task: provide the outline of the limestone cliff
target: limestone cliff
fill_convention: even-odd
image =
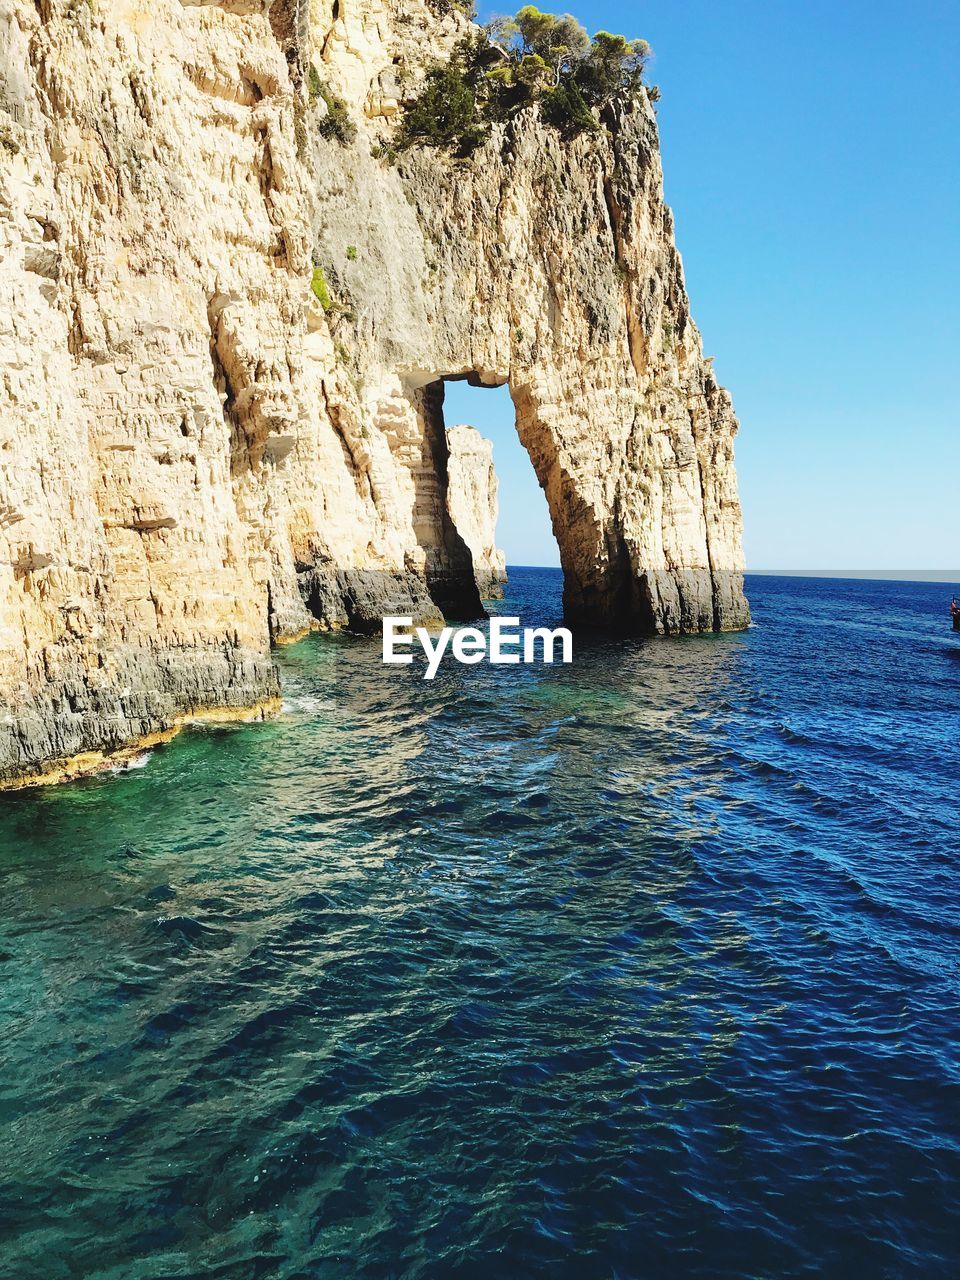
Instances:
[[[503,585],[507,580],[505,555],[496,545],[496,532],[498,515],[498,482],[493,459],[493,445],[471,426],[460,424],[447,429],[448,459],[448,510],[455,526],[471,553],[474,576],[483,599],[498,599],[503,597]]]
[[[269,647],[315,626],[375,629],[383,612],[470,617],[482,611],[470,551],[449,516],[443,379],[510,385],[519,431],[547,496],[565,573],[565,605],[571,621],[654,632],[727,628],[745,625],[731,402],[702,355],[663,198],[655,118],[646,100],[615,106],[601,132],[566,142],[531,110],[496,131],[469,165],[413,149],[393,165],[376,157],[390,138],[402,92],[464,32],[466,19],[419,0],[0,0],[0,780],[68,771],[198,714],[259,714],[278,694]],[[349,146],[327,136],[324,98],[309,87],[318,75],[345,100],[358,132]]]

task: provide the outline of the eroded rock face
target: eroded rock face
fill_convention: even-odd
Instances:
[[[195,5],[173,0],[0,0],[0,780],[59,770],[72,757],[114,750],[201,713],[257,714],[277,698],[270,646],[315,626],[375,629],[384,613],[472,618],[482,611],[470,551],[450,517],[442,378],[510,385],[520,434],[547,495],[565,573],[567,610],[572,620],[655,632],[744,626],[732,403],[702,356],[664,203],[654,116],[646,101],[617,107],[600,134],[565,143],[532,112],[499,129],[470,166],[431,151],[408,152],[393,166],[370,154],[391,136],[401,93],[464,32],[466,21],[455,9],[440,19],[424,0],[233,0]],[[309,92],[309,62],[346,101],[359,129],[350,146],[321,136],[324,103]],[[320,305],[315,270],[322,268],[332,306]]]
[[[449,450],[448,473],[448,509],[453,522],[471,553],[474,576],[483,599],[499,599],[503,597],[503,585],[507,580],[505,555],[496,545],[496,532],[498,515],[498,480],[494,466],[492,443],[470,425],[460,424],[446,430]]]

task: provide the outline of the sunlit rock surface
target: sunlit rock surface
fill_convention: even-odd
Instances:
[[[432,621],[482,612],[472,554],[448,512],[448,449],[442,414],[442,379],[454,376],[511,388],[519,432],[547,496],[565,575],[565,607],[572,622],[657,633],[745,626],[731,397],[718,386],[692,321],[662,186],[655,117],[647,100],[615,107],[599,134],[565,142],[532,111],[499,128],[470,165],[417,149],[391,165],[371,154],[394,131],[400,97],[468,25],[416,1],[188,4],[173,0],[0,0],[0,735],[0,780],[93,767],[100,756],[201,714],[256,715],[273,707],[278,688],[269,646],[316,626],[373,630],[388,611]],[[320,135],[324,99],[309,92],[309,64],[345,101],[359,131],[349,146]]]
[[[498,514],[498,480],[494,466],[493,445],[472,426],[461,424],[448,428],[447,437],[449,450],[448,473],[448,509],[458,531],[470,550],[474,574],[482,597],[486,599],[503,598],[503,585],[507,579],[505,555],[495,544]]]

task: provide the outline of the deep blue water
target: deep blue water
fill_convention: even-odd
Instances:
[[[751,578],[755,627],[746,635],[579,645],[573,668],[445,667],[432,685],[412,669],[381,667],[378,641],[315,637],[282,654],[288,709],[274,724],[187,733],[129,773],[0,800],[0,1275],[11,1278],[313,1277],[319,1280],[627,1280],[634,1277],[954,1277],[960,1274],[960,815],[960,638],[950,634],[944,586]],[[502,609],[533,623],[559,618],[559,573],[516,569]]]

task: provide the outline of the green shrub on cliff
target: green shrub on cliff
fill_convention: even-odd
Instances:
[[[347,145],[355,139],[358,129],[350,117],[345,101],[334,93],[320,76],[315,66],[311,63],[308,69],[308,88],[311,100],[315,101],[321,99],[326,107],[326,113],[316,126],[320,136],[333,138]]]
[[[557,85],[565,75],[569,75],[583,59],[589,56],[591,43],[586,31],[580,23],[570,15],[556,16],[542,12],[531,4],[521,9],[514,19],[495,19],[488,28],[490,39],[516,63],[531,55],[539,58],[550,71],[552,84]]]
[[[557,127],[566,138],[582,132],[598,130],[599,124],[575,81],[548,90],[543,96],[543,119]]]
[[[323,268],[318,266],[314,268],[311,283],[311,290],[325,312],[329,312],[333,307],[333,301],[330,294]]]
[[[549,15],[528,4],[511,19],[497,18],[477,34],[459,42],[450,60],[430,70],[418,95],[408,106],[398,137],[398,146],[427,145],[448,149],[460,156],[468,156],[486,137],[492,122],[508,120],[522,109],[540,103],[544,119],[568,137],[599,127],[596,112],[619,95],[637,96],[642,91],[642,76],[651,52],[648,43],[601,31],[591,38],[575,17]]]
[[[643,73],[650,56],[650,47],[645,40],[628,40],[623,36],[601,31],[594,36],[587,54],[574,70],[573,78],[585,100],[600,107],[617,95],[624,94],[635,96],[640,92]]]
[[[459,12],[472,19],[476,16],[476,8],[473,0],[428,0],[430,7],[437,13],[443,16],[453,11]]]
[[[463,52],[459,46],[450,62],[436,67],[429,72],[418,96],[407,109],[401,127],[399,142],[400,147],[420,144],[451,149],[462,155],[469,154],[483,139],[485,127],[479,111],[475,87],[464,60]]]

